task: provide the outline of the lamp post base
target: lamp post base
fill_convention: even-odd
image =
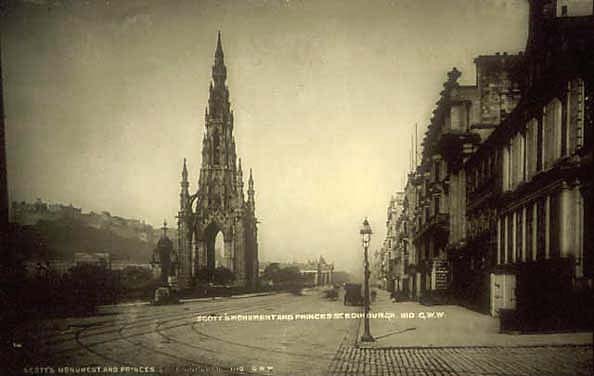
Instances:
[[[369,334],[363,334],[365,335],[361,336],[361,342],[373,342],[376,340]]]

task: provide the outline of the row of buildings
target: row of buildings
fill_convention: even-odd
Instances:
[[[516,55],[498,54],[475,58],[476,80],[475,85],[462,85],[457,82],[461,74],[455,67],[448,74],[419,152],[415,152],[415,166],[408,174],[403,190],[391,199],[388,209],[387,234],[378,257],[378,274],[387,288],[406,298],[433,301],[453,301],[495,316],[504,310],[513,310],[524,320],[533,316],[532,322],[540,326],[539,318],[559,316],[591,294],[594,265],[592,246],[592,142],[594,66],[594,1],[530,0],[529,34],[525,52]]]

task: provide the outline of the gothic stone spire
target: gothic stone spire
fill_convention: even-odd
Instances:
[[[180,209],[181,211],[185,211],[189,208],[187,208],[189,199],[189,189],[188,174],[186,162],[186,160],[184,157],[182,172],[182,179],[180,185],[181,185],[180,200]]]
[[[250,169],[250,174],[248,184],[248,204],[251,210],[254,211],[255,209],[255,197],[254,182],[252,173],[252,169]]]
[[[224,55],[222,47],[221,38],[221,34],[219,30],[218,36],[217,45],[215,53],[215,63],[212,68],[212,75],[215,87],[224,87],[227,74],[226,67],[224,63]]]
[[[225,239],[225,263],[235,274],[237,283],[255,286],[258,276],[258,263],[257,224],[253,209],[255,203],[253,185],[253,177],[250,178],[251,198],[246,202],[243,195],[243,174],[241,164],[237,157],[235,142],[233,135],[233,115],[230,109],[229,92],[226,83],[226,70],[220,32],[219,32],[212,69],[212,79],[209,86],[209,98],[205,116],[204,138],[202,144],[202,158],[196,195],[188,196],[185,206],[186,210],[180,210],[178,218],[179,269],[178,284],[184,288],[191,285],[191,281],[203,268],[214,269],[214,244],[217,231],[221,231]],[[185,181],[185,171],[181,176]]]
[[[185,182],[187,183],[188,179],[188,173],[187,168],[186,159],[185,157],[183,161],[182,176],[182,183]]]
[[[219,31],[215,55],[214,64],[212,67],[212,81],[209,88],[209,103],[206,117],[208,122],[210,119],[222,121],[224,123],[228,123],[231,116],[230,114],[229,93],[226,84],[227,71],[224,62],[224,54],[222,49],[221,36]]]

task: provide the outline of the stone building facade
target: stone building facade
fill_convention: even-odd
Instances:
[[[405,284],[405,280],[407,277],[405,273],[405,266],[407,262],[407,254],[405,241],[402,238],[401,228],[403,225],[402,216],[404,192],[397,192],[390,200],[387,211],[386,230],[386,236],[379,254],[379,278],[382,282],[383,287],[388,291],[392,292],[401,290]]]
[[[450,99],[448,106],[453,115],[456,111],[466,117],[462,122],[453,122],[438,143],[438,150],[446,163],[446,170],[448,185],[448,197],[449,235],[446,249],[448,264],[448,294],[461,304],[483,311],[487,310],[489,295],[489,270],[493,265],[494,243],[495,237],[493,231],[489,231],[489,222],[494,223],[496,202],[483,196],[476,196],[474,191],[468,189],[467,180],[475,177],[468,175],[465,165],[468,160],[481,153],[477,151],[480,146],[513,110],[520,100],[520,69],[524,60],[523,54],[514,55],[498,54],[478,56],[475,61],[477,76],[476,85],[466,86],[464,92],[455,90]],[[486,170],[494,168],[493,161],[484,161],[480,167]],[[493,187],[487,183],[484,187],[488,190]]]
[[[234,272],[236,284],[255,288],[258,277],[258,259],[257,220],[255,216],[255,198],[254,181],[251,169],[248,182],[247,200],[244,193],[244,182],[241,160],[237,158],[235,140],[233,135],[234,119],[229,100],[229,92],[226,82],[227,74],[221,40],[219,33],[212,72],[208,105],[205,111],[205,131],[202,146],[202,163],[199,175],[197,192],[191,195],[189,191],[188,173],[185,160],[183,165],[180,198],[180,209],[178,215],[178,252],[179,256],[178,285],[182,288],[189,288],[197,279],[210,280],[215,266],[215,239],[219,232],[224,235],[224,266]]]
[[[525,79],[521,102],[487,141],[492,154],[496,155],[497,167],[495,178],[498,206],[496,225],[497,240],[496,265],[492,279],[491,312],[496,315],[499,309],[514,309],[521,319],[536,328],[560,325],[575,318],[567,317],[559,323],[547,322],[548,318],[559,318],[589,306],[581,304],[591,291],[594,267],[592,245],[592,126],[594,115],[593,96],[594,74],[594,25],[593,6],[572,8],[572,1],[560,7],[555,1],[531,1],[531,21],[524,68]],[[532,317],[535,310],[542,314],[537,318]]]
[[[417,297],[432,296],[435,290],[441,290],[449,300],[495,315],[506,310],[513,310],[520,320],[533,328],[557,326],[575,319],[568,316],[591,298],[593,272],[591,183],[594,62],[594,1],[531,0],[530,4],[529,35],[525,52],[517,55],[497,54],[475,58],[477,77],[476,85],[462,86],[457,83],[460,72],[454,69],[449,74],[422,145],[422,160],[408,176],[403,205],[413,225],[407,232],[400,228],[401,236],[412,238],[417,257],[409,261],[408,273],[416,273],[414,293]],[[443,269],[440,277],[436,267]]]
[[[416,215],[417,215],[417,196],[419,191],[418,182],[419,181],[416,177],[416,171],[412,170],[407,174],[407,181],[404,188],[404,197],[401,214],[399,219],[398,238],[402,244],[403,251],[407,254],[407,261],[404,267],[404,272],[409,286],[403,285],[401,292],[405,293],[405,296],[411,299],[416,299],[420,293],[420,285],[418,282],[421,278],[417,274],[417,268],[419,257],[413,238]],[[416,155],[416,149],[414,154]]]

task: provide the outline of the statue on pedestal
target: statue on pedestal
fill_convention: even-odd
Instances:
[[[160,267],[160,282],[161,286],[155,290],[153,302],[155,304],[164,304],[177,302],[177,300],[172,291],[170,284],[170,277],[175,273],[175,269],[174,265],[175,257],[173,250],[173,243],[167,236],[167,224],[165,220],[162,228],[163,233],[157,244],[157,247],[154,249],[151,264],[158,264]]]

